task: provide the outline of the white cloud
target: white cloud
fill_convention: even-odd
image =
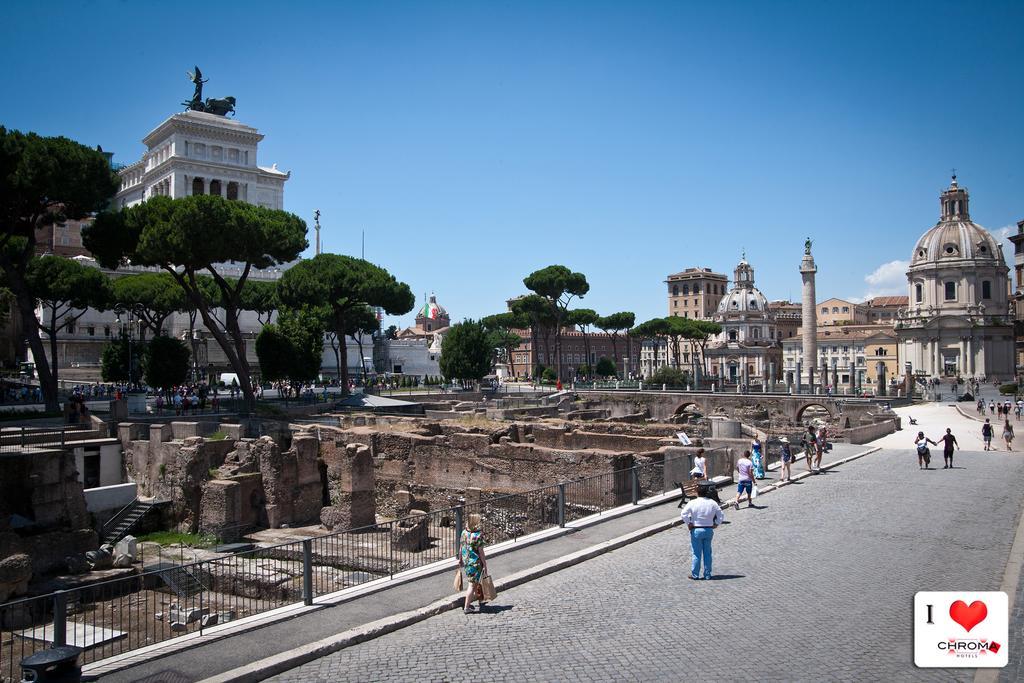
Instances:
[[[903,260],[894,260],[883,264],[863,278],[868,287],[867,292],[861,297],[857,297],[850,299],[858,302],[878,296],[895,295],[905,294],[907,285],[906,272],[909,267],[909,261]]]

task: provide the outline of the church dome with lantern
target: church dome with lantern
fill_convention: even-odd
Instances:
[[[970,219],[968,190],[959,185],[955,174],[948,188],[940,193],[940,217],[936,225],[925,232],[915,243],[907,273],[909,303],[906,309],[898,313],[896,327],[901,346],[901,355],[913,373],[928,377],[947,376],[1011,378],[1014,374],[1013,339],[1008,292],[1008,269],[998,240],[988,231]]]
[[[416,327],[423,332],[433,332],[443,328],[447,328],[450,324],[450,318],[448,313],[445,308],[438,303],[434,294],[431,294],[426,302],[419,310],[415,319]]]

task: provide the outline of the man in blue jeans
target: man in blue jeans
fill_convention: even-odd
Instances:
[[[693,556],[691,566],[690,580],[696,580],[700,579],[701,565],[703,559],[703,579],[710,579],[712,570],[712,541],[715,528],[724,521],[724,515],[720,506],[713,500],[708,497],[709,492],[706,487],[702,486],[698,488],[698,497],[688,502],[681,513],[682,520],[687,526],[690,531],[691,545]]]

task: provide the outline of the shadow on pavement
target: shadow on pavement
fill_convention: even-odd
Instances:
[[[503,612],[508,611],[513,609],[513,605],[499,605],[487,604],[489,605],[479,607],[479,614],[497,614]]]
[[[713,581],[726,580],[745,578],[745,575],[725,574],[727,575],[714,575],[709,579]]]

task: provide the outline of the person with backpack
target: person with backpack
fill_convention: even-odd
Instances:
[[[930,451],[927,445],[938,445],[937,442],[931,440],[925,437],[924,433],[919,431],[915,441],[915,445],[919,462],[919,469],[929,469],[930,459]]]
[[[984,444],[984,451],[991,451],[991,444],[994,433],[993,427],[990,422],[990,419],[986,418],[985,423],[982,427],[982,433]]]

